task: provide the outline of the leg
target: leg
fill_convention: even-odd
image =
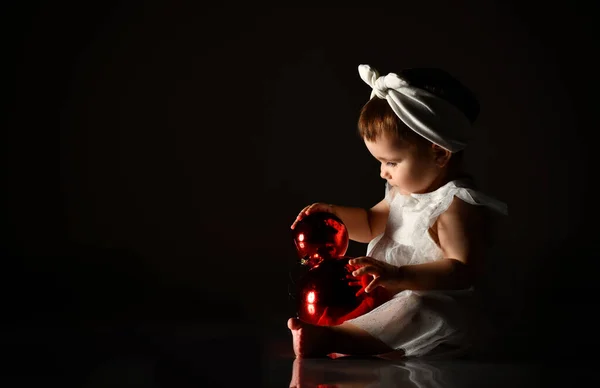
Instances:
[[[363,330],[355,326],[348,323],[344,323],[336,326],[319,326],[306,323],[291,317],[288,321],[288,328],[291,330],[293,338],[293,346],[296,357],[322,357],[332,353],[340,353],[350,355],[377,355],[394,351],[395,350]]]

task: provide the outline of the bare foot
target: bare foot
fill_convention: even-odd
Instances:
[[[290,318],[288,321],[288,328],[291,330],[293,339],[293,347],[296,357],[324,357],[331,352],[332,337],[333,331],[330,327],[313,325],[308,323],[303,322],[296,318]]]

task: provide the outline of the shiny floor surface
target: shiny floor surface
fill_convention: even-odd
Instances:
[[[579,366],[557,370],[547,365],[537,365],[533,363],[495,363],[456,361],[434,361],[414,360],[402,362],[393,362],[380,360],[342,359],[331,360],[321,359],[295,359],[274,361],[270,369],[278,371],[276,375],[265,376],[265,386],[294,387],[370,387],[437,388],[487,387],[556,387],[570,384],[576,381],[591,383],[594,377],[589,369]],[[285,380],[285,370],[290,377]],[[600,381],[596,376],[595,381]]]
[[[2,343],[4,358],[0,372],[0,387],[58,386],[65,387],[241,387],[409,387],[422,388],[497,387],[566,387],[575,385],[590,387],[600,386],[595,362],[563,362],[558,355],[556,361],[534,362],[443,360],[417,360],[391,361],[374,358],[296,359],[292,353],[291,342],[284,331],[258,336],[240,327],[221,325],[203,328],[178,326],[134,327],[103,331],[96,328],[93,332],[80,328],[23,328],[2,330]]]

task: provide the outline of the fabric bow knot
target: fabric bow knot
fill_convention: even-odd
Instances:
[[[387,95],[390,90],[394,90],[408,86],[407,82],[399,77],[396,73],[391,73],[385,76],[379,76],[378,72],[367,65],[364,65],[359,68],[360,76],[372,89],[371,97],[376,96],[382,99],[386,99]]]
[[[413,86],[393,72],[382,76],[368,65],[364,64],[358,67],[360,78],[372,88],[370,99],[376,97],[387,100],[390,106],[397,116],[411,129],[426,139],[452,152],[456,152],[465,148],[470,134],[471,124],[466,115],[449,102],[425,90]]]

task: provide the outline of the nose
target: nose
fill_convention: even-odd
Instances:
[[[391,176],[383,164],[381,166],[380,175],[382,179],[386,179],[387,180],[391,178]]]

